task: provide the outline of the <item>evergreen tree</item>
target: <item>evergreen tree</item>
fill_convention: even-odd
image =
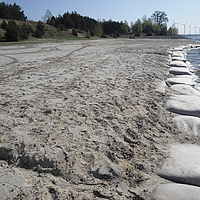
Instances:
[[[43,23],[40,21],[39,21],[36,26],[35,37],[40,38],[44,35],[45,31],[45,27]]]
[[[167,32],[167,35],[174,35],[172,27],[170,27]]]
[[[140,19],[138,19],[135,23],[132,30],[136,35],[140,35],[143,31],[143,29],[142,24]]]
[[[65,25],[65,26],[67,29],[74,28],[74,24],[72,18],[71,19],[71,15],[68,11],[66,14],[65,12],[62,18],[60,15],[61,19],[60,23]]]
[[[100,38],[103,33],[103,23],[99,20],[98,20],[95,27],[95,34],[99,36]]]
[[[144,20],[142,24],[143,29],[143,33],[144,33],[149,36],[153,35],[156,31],[155,28],[155,27],[152,23],[151,19],[147,19],[149,20]]]
[[[37,28],[42,34],[42,36],[45,32],[45,28],[44,24],[40,21],[39,21],[36,26],[36,30]]]
[[[78,34],[75,28],[72,30],[72,34],[75,36],[78,36]]]
[[[8,19],[12,19],[26,21],[27,19],[27,18],[24,13],[25,12],[20,10],[23,9],[18,5],[15,3],[12,5],[13,4],[8,5],[10,4],[6,4],[3,2],[1,3],[0,4],[0,18]]]
[[[2,29],[6,29],[7,25],[7,24],[3,19],[2,26],[1,24]]]
[[[88,31],[86,37],[87,38],[89,39],[90,37],[90,31]]]
[[[20,34],[19,35],[21,40],[27,40],[29,36],[30,33],[34,31],[32,29],[29,24],[28,26],[25,22],[20,29],[20,33],[19,31]]]
[[[19,41],[19,28],[14,20],[10,20],[12,21],[8,21],[8,26],[7,24],[5,36],[6,40],[10,42],[14,42]]]
[[[88,17],[84,17],[79,14],[76,12],[72,12],[71,15],[69,12],[65,13],[64,13],[62,17],[59,13],[58,17],[55,18],[53,15],[50,20],[47,21],[48,24],[52,25],[52,24],[58,28],[61,25],[59,24],[63,24],[67,29],[76,28],[76,29],[88,31],[89,30],[95,30],[95,29],[97,22],[97,21]]]
[[[96,32],[92,29],[91,31],[90,29],[90,33],[91,37],[94,37],[95,33]]]

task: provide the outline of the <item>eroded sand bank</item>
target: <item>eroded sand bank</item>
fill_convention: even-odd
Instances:
[[[177,115],[165,110],[165,105],[170,96],[169,88],[162,82],[173,76],[169,72],[169,66],[168,51],[174,47],[191,43],[184,40],[139,39],[135,40],[123,39],[115,39],[117,40],[71,41],[60,43],[28,44],[16,46],[0,46],[0,53],[0,109],[0,190],[2,198],[41,199],[119,199],[151,199],[153,190],[162,183],[171,183],[155,174],[155,170],[163,166],[164,159],[169,155],[169,144],[192,143],[194,139],[180,132],[173,124],[173,118]]]

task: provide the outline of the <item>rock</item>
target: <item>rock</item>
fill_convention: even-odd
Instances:
[[[200,196],[200,188],[195,186],[180,184],[161,184],[154,190],[152,194],[155,200],[190,200],[198,200]]]
[[[166,159],[165,160],[163,165],[161,169],[157,169],[156,173],[163,178],[176,182],[181,183],[193,185],[200,186],[200,167],[199,169],[200,163],[200,146],[192,144],[181,144],[177,145],[171,145],[170,148],[170,156]]]
[[[171,112],[175,112],[174,113],[186,115],[200,117],[200,97],[198,96],[180,95],[175,95],[171,97],[170,100],[167,101],[166,105],[166,109]]]

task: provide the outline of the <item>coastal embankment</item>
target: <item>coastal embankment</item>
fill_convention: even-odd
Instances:
[[[176,181],[167,178],[158,173],[158,169],[162,169],[171,154],[171,145],[194,144],[197,138],[182,132],[174,123],[174,118],[180,115],[166,109],[166,104],[172,97],[172,89],[165,84],[166,80],[175,76],[169,73],[171,58],[168,54],[173,48],[197,43],[181,39],[101,39],[95,40],[68,41],[60,43],[55,42],[0,46],[0,89],[1,93],[0,100],[0,196],[4,199],[121,199],[153,199],[152,191],[161,191],[158,186]],[[186,69],[183,73],[189,73]]]
[[[170,146],[170,156],[166,158],[162,167],[156,170],[159,176],[171,181],[176,182],[174,183],[162,184],[157,187],[154,192],[154,196],[156,200],[162,200],[169,199],[173,200],[180,199],[184,200],[191,199],[199,199],[200,193],[199,183],[200,172],[199,168],[200,160],[200,148],[199,144],[200,126],[200,94],[198,82],[194,81],[199,78],[196,74],[199,68],[195,68],[190,62],[186,60],[187,52],[192,49],[199,49],[200,45],[199,44],[195,45],[180,46],[172,49],[170,53],[170,57],[171,61],[169,65],[170,66],[169,73],[173,76],[165,81],[171,90],[171,95],[170,99],[166,102],[166,109],[171,112],[178,114],[173,120],[175,125],[185,136],[189,135],[195,139],[194,143],[172,144]]]

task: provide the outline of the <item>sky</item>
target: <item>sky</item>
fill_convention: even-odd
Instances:
[[[136,22],[138,18],[141,19],[145,14],[148,18],[156,11],[163,11],[166,13],[169,20],[168,25],[168,29],[174,23],[179,30],[179,34],[184,34],[184,26],[183,24],[187,23],[185,27],[185,34],[195,34],[196,29],[196,34],[200,34],[200,4],[200,0],[13,0],[4,0],[5,3],[12,4],[15,2],[20,6],[29,20],[36,21],[42,20],[43,15],[44,16],[47,9],[51,11],[52,15],[56,17],[60,14],[63,15],[66,11],[70,12],[75,11],[81,15],[90,17],[97,20],[104,20],[102,19],[108,20],[110,19],[114,21],[128,21],[129,25]],[[199,28],[195,28],[195,26]]]

